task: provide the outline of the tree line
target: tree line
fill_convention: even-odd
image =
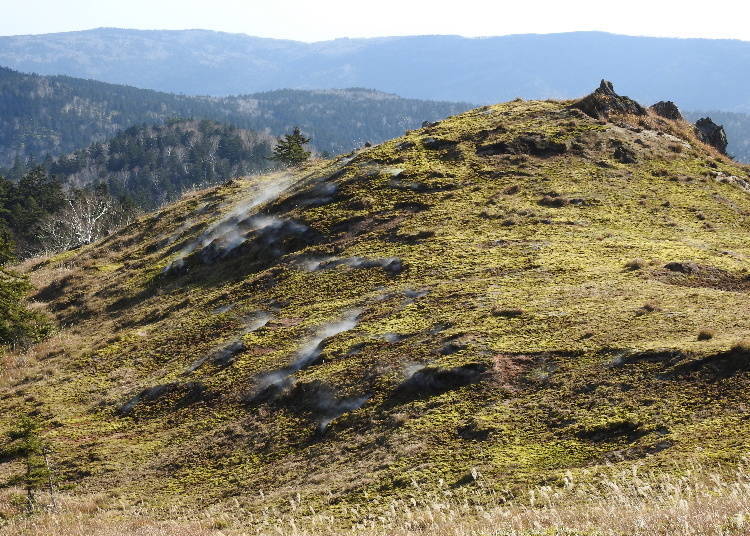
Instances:
[[[41,162],[17,160],[11,168],[4,170],[4,175],[12,180],[18,180],[32,169],[39,166],[66,184],[79,187],[100,183],[105,184],[111,194],[145,210],[150,210],[178,198],[185,189],[199,185],[208,185],[268,169],[273,138],[266,134],[260,134],[207,120],[191,120],[171,119],[166,124],[153,126],[145,125],[134,126],[120,132],[106,142],[96,142],[85,148],[57,158],[47,157]]]
[[[367,141],[376,143],[403,134],[404,130],[417,128],[425,121],[433,121],[470,109],[472,105],[465,103],[436,102],[403,98],[367,89],[325,90],[282,90],[223,98],[184,96],[62,76],[43,76],[21,73],[0,67],[0,166],[11,167],[17,157],[22,163],[32,157],[37,163],[49,153],[53,157],[74,152],[95,142],[103,142],[120,131],[135,125],[165,123],[172,117],[205,119],[233,125],[238,128],[280,136],[298,125],[315,140],[313,145],[317,151],[337,154],[349,151]]]

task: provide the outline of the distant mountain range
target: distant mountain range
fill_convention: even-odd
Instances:
[[[414,100],[365,89],[329,90],[282,90],[229,98],[193,97],[69,77],[31,75],[0,68],[0,167],[9,167],[18,159],[33,157],[38,160],[48,154],[55,156],[81,149],[94,142],[103,142],[120,130],[139,124],[156,124],[172,118],[210,119],[241,128],[278,136],[299,125],[318,150],[335,154],[346,152],[366,141],[377,142],[402,134],[405,130],[419,127],[423,121],[432,121],[470,109],[472,104]]]
[[[0,64],[22,71],[75,76],[169,92],[221,96],[287,88],[312,89],[339,87],[369,87],[411,98],[472,102],[482,104],[524,98],[573,98],[587,93],[599,78],[613,80],[622,92],[646,104],[671,98],[684,109],[750,112],[750,41],[634,37],[595,32],[474,38],[451,36],[394,37],[370,39],[343,39],[314,43],[270,39],[200,30],[172,31],[143,31],[119,29],[97,29],[78,32],[0,38]]]

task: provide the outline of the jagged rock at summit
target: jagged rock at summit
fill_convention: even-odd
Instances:
[[[676,120],[682,120],[683,118],[678,108],[673,101],[659,101],[650,107],[650,110],[658,115],[667,119]]]
[[[614,114],[622,114],[645,115],[647,114],[646,110],[639,104],[635,101],[625,96],[618,95],[614,90],[612,82],[606,80],[602,80],[599,87],[594,92],[575,103],[571,107],[582,111],[592,117],[599,119],[605,119]]]
[[[695,125],[697,134],[700,140],[720,151],[721,153],[726,154],[726,148],[728,143],[724,127],[716,124],[708,117],[697,120]]]

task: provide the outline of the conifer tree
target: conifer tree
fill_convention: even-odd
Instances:
[[[14,458],[23,460],[25,467],[24,474],[16,479],[26,488],[29,510],[35,509],[37,504],[36,492],[46,488],[52,493],[53,489],[52,477],[47,460],[47,447],[41,436],[39,423],[31,417],[25,416],[18,420],[16,426],[8,434],[9,441],[4,449],[3,455]]]
[[[287,166],[293,166],[304,162],[308,160],[311,153],[304,149],[304,145],[310,142],[311,138],[306,138],[301,132],[299,127],[295,127],[292,134],[288,134],[278,141],[277,145],[273,148],[273,154],[270,159]]]
[[[27,294],[32,288],[26,278],[5,267],[13,258],[12,251],[13,247],[7,231],[2,230],[0,234],[0,346],[19,343],[33,342],[39,340],[49,333],[50,327],[47,321],[39,314],[28,310],[24,304],[24,300]]]

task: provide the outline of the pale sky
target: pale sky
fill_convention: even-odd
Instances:
[[[62,0],[0,0],[0,35],[38,34],[106,27],[149,29],[208,29],[266,37],[313,41],[345,37],[363,37],[430,34],[456,34],[466,36],[490,36],[525,33],[547,33],[586,30],[596,30],[622,34],[675,37],[731,38],[750,41],[750,0],[674,1],[670,0],[407,0]]]

